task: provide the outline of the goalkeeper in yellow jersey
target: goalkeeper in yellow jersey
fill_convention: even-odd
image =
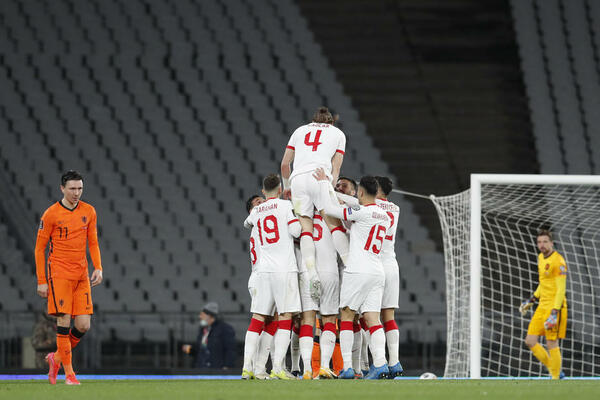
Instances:
[[[547,367],[553,379],[564,378],[561,367],[561,356],[558,339],[565,338],[567,322],[566,281],[567,273],[567,267],[564,259],[554,248],[551,232],[542,229],[537,236],[537,246],[540,252],[538,259],[539,285],[530,299],[522,303],[519,309],[524,317],[528,310],[539,300],[539,304],[530,322],[525,340],[526,345],[530,348],[535,357]],[[547,350],[537,341],[540,335],[546,335]]]

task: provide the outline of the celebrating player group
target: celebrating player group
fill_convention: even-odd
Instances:
[[[281,162],[281,180],[275,173],[264,178],[262,191],[264,198],[254,194],[247,202],[248,218],[243,222],[246,228],[251,229],[250,250],[252,273],[248,285],[252,300],[251,308],[252,318],[246,335],[242,379],[295,379],[301,375],[303,379],[357,379],[384,379],[402,375],[403,369],[398,359],[399,335],[393,312],[398,307],[399,273],[394,248],[399,208],[386,199],[392,188],[391,180],[385,177],[363,176],[357,186],[352,179],[339,176],[345,150],[345,134],[333,125],[334,119],[327,108],[321,107],[316,112],[311,123],[300,127],[292,134]],[[295,325],[298,333],[299,349],[304,372],[296,375],[285,368],[285,359]],[[317,372],[312,370],[314,326],[318,314],[320,321],[320,365]],[[330,365],[337,337],[339,341],[343,366],[339,371],[331,370]],[[268,375],[264,368],[270,352],[272,356],[272,371]],[[367,348],[372,352],[370,364]],[[389,356],[386,360],[386,341]]]

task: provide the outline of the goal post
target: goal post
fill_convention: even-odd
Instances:
[[[476,379],[482,376],[541,376],[545,373],[531,356],[523,341],[530,315],[523,319],[517,310],[518,304],[530,295],[537,284],[537,251],[535,241],[536,231],[549,227],[555,234],[556,249],[565,257],[569,271],[567,290],[569,313],[569,328],[563,349],[563,368],[578,376],[596,375],[600,373],[600,276],[600,176],[550,175],[471,174],[471,189],[456,195],[431,198],[437,210],[443,232],[448,321],[445,377],[468,377]]]

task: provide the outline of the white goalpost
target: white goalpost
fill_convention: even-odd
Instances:
[[[536,235],[540,229],[550,229],[554,235],[555,248],[566,260],[568,269],[567,282],[568,320],[567,337],[560,342],[563,360],[563,371],[569,376],[600,376],[600,176],[544,175],[472,174],[470,190],[451,196],[431,197],[439,216],[443,233],[447,300],[447,349],[445,377],[470,377],[505,376],[524,377],[547,376],[541,365],[525,346],[524,339],[531,314],[524,318],[518,311],[519,302],[531,296],[538,283]]]

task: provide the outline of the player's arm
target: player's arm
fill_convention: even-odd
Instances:
[[[91,277],[91,287],[95,286],[101,283],[103,279],[102,265],[100,252],[97,234],[97,218],[95,210],[94,210],[91,218],[88,225],[88,231],[87,236],[90,255],[93,264],[94,270]]]
[[[48,284],[45,267],[46,266],[45,251],[47,245],[52,231],[52,220],[50,214],[49,216],[47,211],[41,218],[36,240],[35,251],[35,257],[37,281],[37,294],[45,298],[48,296]]]
[[[245,228],[248,229],[252,229],[255,223],[254,222],[253,216],[254,212],[253,212],[254,210],[251,211],[251,212],[246,218],[243,223]]]
[[[332,164],[332,181],[333,183],[337,182],[340,173],[341,167],[343,162],[344,154],[341,150],[337,150],[333,157],[331,162]]]
[[[294,158],[295,154],[295,149],[293,145],[288,144],[285,151],[282,159],[280,169],[281,167],[281,174],[284,192],[283,193],[283,199],[290,199],[290,185],[289,180],[291,173],[291,164]]]
[[[556,284],[556,292],[554,300],[554,310],[560,310],[563,304],[566,293],[566,282],[567,270],[564,261],[559,267],[560,268],[559,275],[555,278]]]
[[[287,214],[287,218],[288,230],[292,237],[297,238],[299,237],[302,231],[302,228],[300,223],[298,219],[293,213],[292,209],[290,204],[290,207]]]
[[[344,194],[344,193],[337,192],[335,193],[338,199],[344,202],[347,206],[352,207],[359,207],[360,205],[358,200],[356,197]]]

